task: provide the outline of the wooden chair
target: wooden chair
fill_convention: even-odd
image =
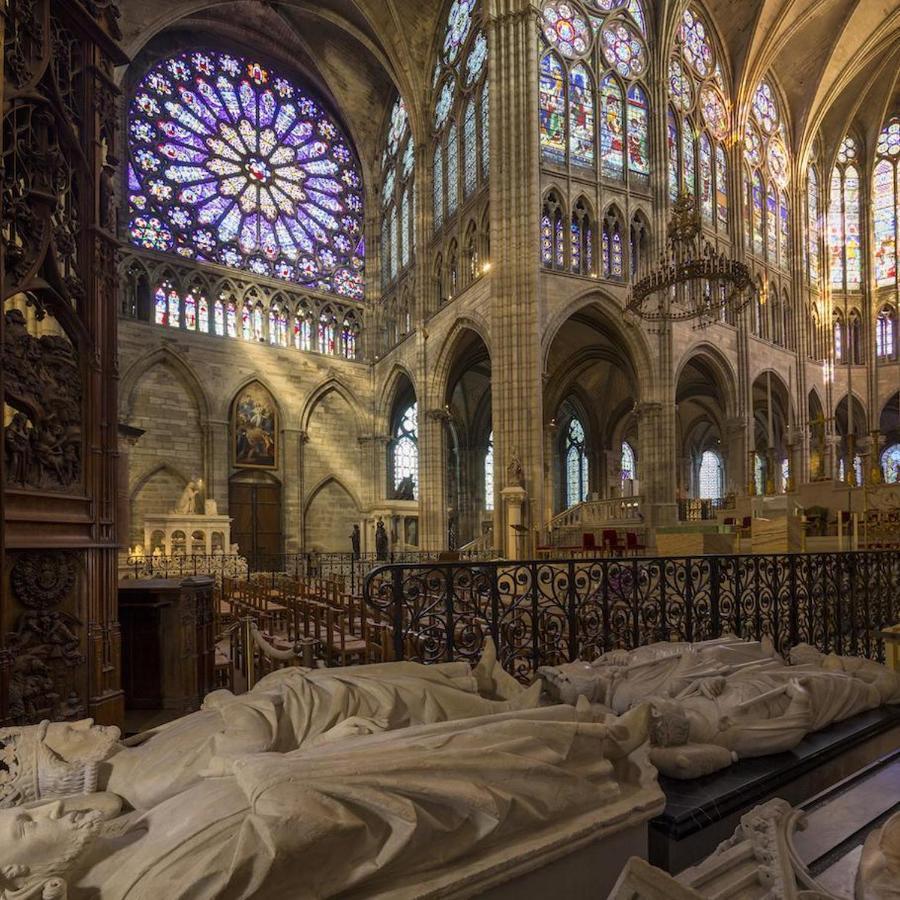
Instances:
[[[614,529],[604,529],[602,532],[602,542],[604,550],[611,555],[621,554],[625,548],[619,541],[618,532]]]
[[[637,533],[631,532],[626,532],[626,551],[636,556],[639,555],[647,549],[646,545],[639,542]]]

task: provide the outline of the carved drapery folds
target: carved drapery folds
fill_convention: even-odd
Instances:
[[[115,221],[111,217],[119,102],[112,68],[127,61],[118,46],[117,10],[111,0],[6,0],[3,24],[2,142],[0,146],[0,274],[3,308],[0,318],[0,391],[3,401],[3,450],[0,482],[4,495],[0,558],[0,724],[92,714],[104,722],[120,718],[115,565],[115,357],[117,290]]]

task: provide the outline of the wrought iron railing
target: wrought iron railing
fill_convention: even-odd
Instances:
[[[842,553],[710,556],[674,558],[607,558],[576,560],[395,565],[376,568],[365,577],[363,596],[372,611],[391,625],[394,656],[430,663],[462,659],[476,661],[487,636],[494,638],[502,665],[520,679],[527,680],[538,666],[596,656],[615,647],[628,649],[657,641],[697,641],[730,633],[758,639],[767,634],[781,652],[800,642],[812,643],[822,651],[884,659],[884,646],[874,633],[900,620],[900,551],[868,551]]]
[[[415,564],[438,560],[442,553],[438,551],[399,551],[388,554],[388,560],[379,560],[373,552],[359,554],[332,552],[241,555],[216,553],[212,554],[194,554],[126,556],[119,569],[122,575],[131,578],[184,578],[205,575],[213,576],[220,585],[223,578],[245,579],[251,577],[255,580],[265,577],[286,574],[294,578],[342,578],[350,592],[355,594],[361,590],[365,575],[374,568],[389,563]],[[496,554],[490,550],[456,552],[457,558],[469,561],[495,558]]]

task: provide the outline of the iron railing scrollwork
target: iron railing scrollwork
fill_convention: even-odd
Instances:
[[[780,653],[803,641],[827,652],[884,659],[884,646],[874,633],[900,620],[900,551],[864,551],[834,553],[643,558],[610,558],[526,561],[438,562],[378,566],[365,575],[363,596],[371,611],[392,627],[395,658],[432,663],[459,660],[477,661],[487,636],[494,638],[503,667],[520,679],[528,679],[538,666],[591,658],[615,648],[629,649],[657,641],[700,641],[731,633],[753,639],[770,638]]]

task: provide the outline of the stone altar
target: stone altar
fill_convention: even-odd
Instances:
[[[210,555],[221,553],[226,554],[230,552],[231,545],[230,534],[231,518],[223,515],[181,514],[173,512],[161,515],[148,515],[144,521],[144,547],[147,555],[152,555],[159,548],[163,556]]]

